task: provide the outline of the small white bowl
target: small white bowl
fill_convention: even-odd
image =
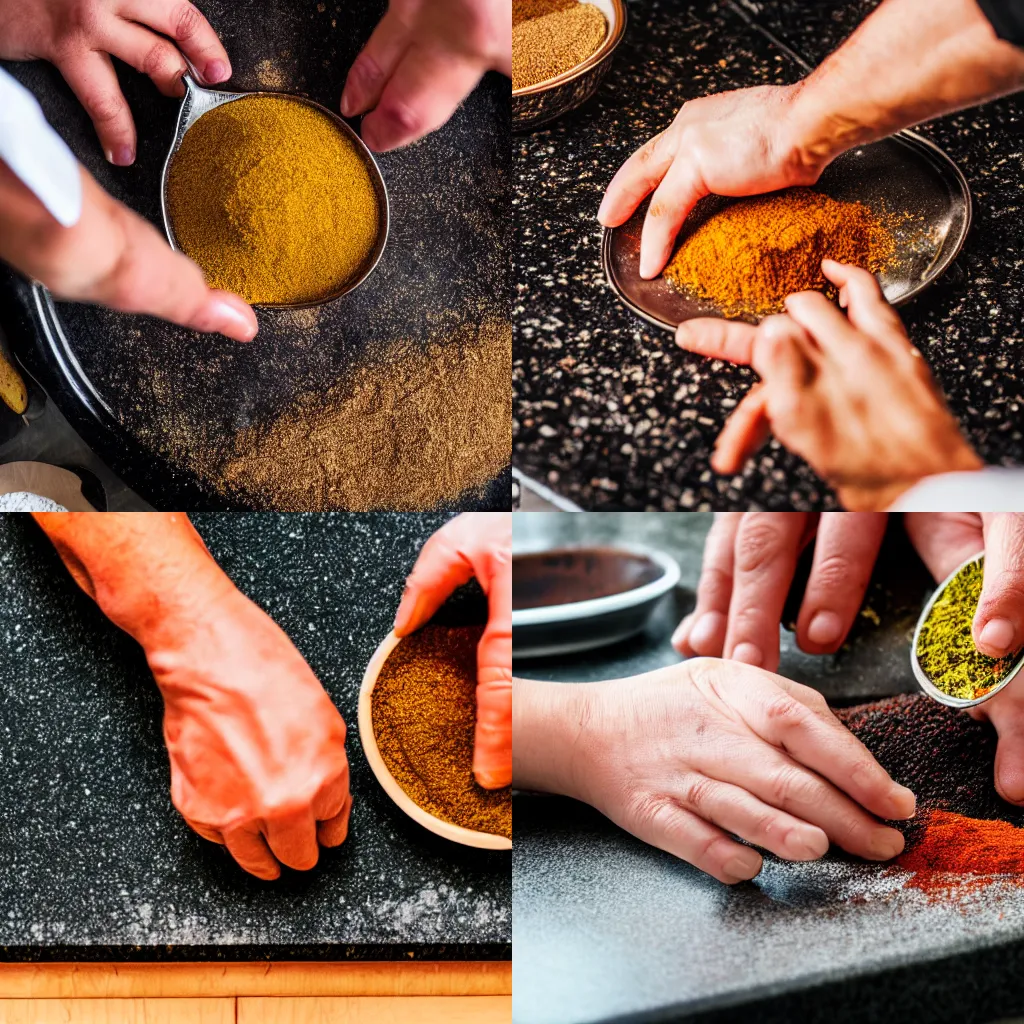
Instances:
[[[506,837],[470,829],[441,820],[423,809],[408,796],[390,772],[380,753],[373,728],[372,711],[372,693],[383,664],[400,641],[392,630],[379,645],[366,668],[361,687],[358,706],[358,723],[360,738],[366,758],[380,785],[401,810],[425,828],[451,841],[474,847],[493,850],[510,850],[513,842]]]

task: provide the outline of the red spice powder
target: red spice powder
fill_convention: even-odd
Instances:
[[[896,861],[899,866],[915,873],[908,884],[926,892],[947,892],[952,888],[978,888],[988,883],[994,874],[1024,886],[1024,830],[1001,820],[975,819],[944,810],[931,810],[910,846]]]

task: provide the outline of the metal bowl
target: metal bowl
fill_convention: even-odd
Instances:
[[[528,130],[546,124],[579,107],[592,96],[611,65],[613,54],[624,36],[627,20],[627,10],[624,0],[586,0],[599,8],[607,19],[609,28],[605,40],[597,51],[580,64],[558,76],[512,92],[512,127],[514,131]]]
[[[923,691],[933,699],[945,705],[959,709],[967,709],[988,701],[1014,680],[1024,665],[1024,650],[1017,652],[1016,661],[1001,681],[991,689],[982,695],[973,699],[959,698],[949,695],[934,685],[919,663],[917,649],[920,632],[935,602],[942,594],[948,585],[965,566],[971,563],[984,561],[984,553],[982,552],[966,559],[941,582],[925,606],[919,618],[914,634],[911,649],[911,663],[915,678]]]

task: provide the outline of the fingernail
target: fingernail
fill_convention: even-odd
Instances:
[[[416,621],[417,606],[419,602],[419,595],[407,586],[402,597],[395,617],[394,630],[400,636],[408,632],[411,624]]]
[[[831,611],[823,610],[814,614],[808,626],[807,635],[809,640],[816,645],[829,646],[836,643],[841,639],[842,631],[842,623],[838,615]]]
[[[724,614],[720,612],[706,612],[697,619],[690,633],[690,646],[702,654],[705,649],[710,649],[716,640],[721,636],[725,620]]]
[[[753,666],[760,666],[763,662],[763,654],[760,648],[755,644],[748,642],[742,642],[735,647],[731,656],[732,659]]]
[[[878,860],[889,860],[899,855],[904,847],[904,840],[902,834],[893,829],[885,829],[877,832],[872,838],[870,845],[872,855]]]
[[[889,817],[895,820],[903,820],[913,818],[916,812],[916,796],[911,790],[895,783],[888,799],[890,810]]]
[[[688,629],[692,622],[693,618],[693,613],[685,617],[676,628],[672,635],[670,642],[673,647],[678,647],[682,642],[687,633]]]
[[[829,843],[827,836],[818,829],[807,829],[802,828],[791,831],[787,836],[784,845],[789,858],[796,860],[815,860],[821,858],[828,851]]]
[[[756,851],[745,848],[742,852],[738,852],[723,864],[724,872],[737,879],[748,880],[756,876],[762,867],[762,858]]]
[[[354,96],[354,90],[346,85],[341,97],[340,108],[342,115],[346,117],[350,117],[354,115],[357,109]]]
[[[677,344],[683,347],[686,347],[686,343],[691,339],[692,332],[686,323],[683,323],[678,326],[676,333],[675,340]]]
[[[1015,628],[1010,620],[1003,618],[992,618],[985,624],[978,639],[978,646],[982,652],[994,657],[1001,657],[1014,650]]]
[[[204,77],[207,83],[213,84],[225,81],[231,77],[231,69],[228,63],[219,59],[210,60],[205,66],[204,71]]]
[[[233,339],[241,341],[251,341],[259,329],[252,319],[225,299],[215,297],[211,302],[212,322],[211,326],[213,330]]]
[[[120,145],[114,149],[112,153],[108,153],[108,161],[115,165],[124,167],[129,166],[134,162],[135,154],[133,147],[126,145]]]

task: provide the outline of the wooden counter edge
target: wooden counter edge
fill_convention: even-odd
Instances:
[[[424,961],[412,962],[92,963],[0,963],[0,999],[65,999],[241,997],[254,996],[290,997],[325,996],[488,996],[512,994],[512,962],[460,962]]]

